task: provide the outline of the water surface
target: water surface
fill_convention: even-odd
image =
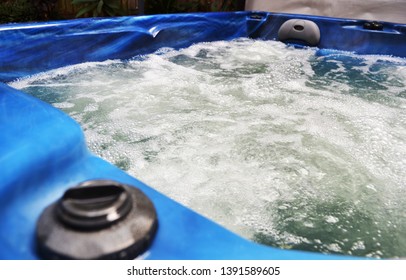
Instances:
[[[11,84],[65,111],[83,126],[90,150],[162,192],[239,234],[258,242],[274,246],[322,252],[389,258],[406,256],[406,59],[381,56],[360,56],[342,52],[320,55],[317,49],[294,49],[277,42],[241,39],[230,42],[201,43],[182,50],[162,49],[156,53],[123,61],[119,60],[81,64],[58,69],[17,81]]]

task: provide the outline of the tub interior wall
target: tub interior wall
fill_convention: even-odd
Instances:
[[[260,12],[235,12],[231,13],[186,14],[134,17],[126,17],[110,19],[86,19],[38,24],[8,24],[0,26],[0,38],[2,43],[0,55],[2,70],[0,74],[0,81],[7,82],[22,77],[68,65],[89,61],[102,61],[108,59],[129,59],[135,56],[153,52],[162,47],[182,48],[198,42],[207,42],[221,40],[229,40],[241,37],[269,40],[277,40],[280,26],[287,20],[292,18],[313,20],[318,25],[322,34],[319,48],[353,51],[362,54],[378,54],[400,56],[406,56],[406,46],[405,42],[406,26],[398,24],[385,23],[383,31],[372,31],[363,29],[364,20],[347,20],[299,15],[279,14]],[[16,43],[22,41],[26,44]]]

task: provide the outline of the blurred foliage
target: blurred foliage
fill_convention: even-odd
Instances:
[[[176,13],[193,12],[210,12],[229,11],[233,11],[240,10],[244,9],[244,1],[220,0],[145,0],[145,13],[148,14]]]
[[[37,16],[35,12],[34,8],[30,0],[14,0],[12,1],[6,1],[0,2],[0,23],[17,22],[31,21],[36,20]]]
[[[57,0],[4,0],[0,2],[0,23],[17,22],[25,22],[40,21],[52,19],[56,19],[55,5]]]
[[[116,16],[125,14],[121,6],[121,0],[73,0],[72,3],[74,5],[79,5],[80,9],[76,15],[76,17],[87,16],[91,16],[95,17],[102,16]]]
[[[66,10],[67,5],[64,1],[52,0],[0,0],[0,23],[17,22],[26,22],[41,21],[72,18],[76,13],[76,17],[99,16],[117,16],[129,14],[128,5],[126,9],[122,7],[127,2],[120,0],[64,0],[70,4],[71,12]],[[229,11],[244,10],[244,0],[151,0],[145,0],[145,14],[179,13],[188,12],[208,12]]]

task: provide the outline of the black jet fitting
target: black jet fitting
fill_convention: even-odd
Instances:
[[[122,219],[129,213],[132,208],[132,201],[130,193],[120,184],[101,184],[98,181],[96,186],[94,182],[83,184],[80,187],[72,188],[66,191],[62,198],[58,201],[55,209],[58,219],[68,227],[81,230],[97,230],[108,227]]]
[[[149,246],[157,230],[157,218],[156,211],[152,203],[145,194],[135,187],[108,180],[93,180],[82,183],[75,187],[68,189],[60,199],[46,208],[41,215],[37,223],[36,235],[37,239],[37,250],[40,257],[46,259],[134,259],[145,251]]]
[[[363,28],[367,30],[382,31],[383,31],[383,24],[379,22],[373,21],[369,22],[365,22],[363,25]]]

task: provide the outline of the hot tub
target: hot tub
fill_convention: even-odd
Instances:
[[[227,41],[243,37],[265,40],[282,40],[299,48],[316,46],[320,55],[340,50],[358,53],[406,57],[406,26],[392,23],[380,23],[352,20],[259,12],[238,12],[230,13],[188,14],[96,19],[84,19],[56,22],[21,24],[11,24],[0,26],[1,47],[0,52],[0,109],[0,160],[1,164],[0,203],[3,217],[0,229],[0,259],[37,259],[36,224],[44,208],[61,197],[67,189],[89,180],[111,180],[136,187],[151,200],[156,210],[157,226],[140,258],[149,259],[331,259],[352,258],[346,256],[282,249],[257,244],[233,233],[162,194],[90,152],[86,145],[82,129],[74,120],[64,113],[45,103],[5,84],[21,78],[64,66],[85,62],[93,62],[117,59],[125,60],[140,55],[148,54],[165,47],[180,49],[200,42]]]

